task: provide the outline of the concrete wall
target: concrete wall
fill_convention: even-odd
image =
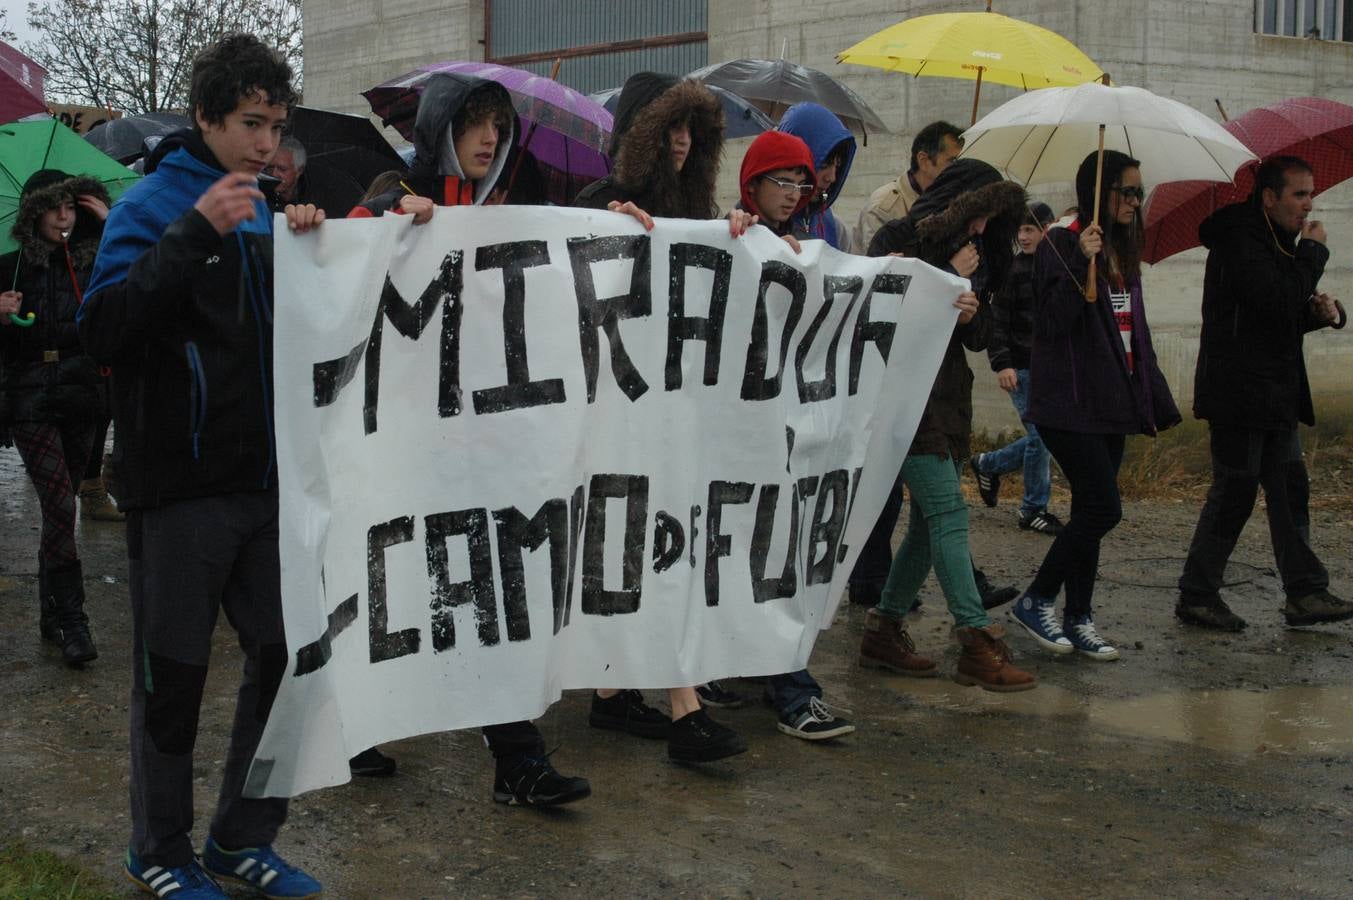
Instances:
[[[1251,0],[997,0],[996,11],[1050,28],[1071,40],[1121,83],[1137,85],[1182,101],[1218,119],[1214,98],[1232,115],[1286,97],[1313,95],[1353,103],[1353,44],[1255,35]],[[980,0],[834,0],[709,0],[709,60],[780,56],[829,72],[865,97],[894,133],[872,136],[856,158],[849,183],[837,204],[838,215],[853,223],[870,191],[905,169],[912,135],[924,124],[942,117],[964,126],[971,115],[973,83],[942,78],[919,78],[835,63],[834,55],[883,27],[920,14],[980,10]],[[483,2],[420,0],[306,0],[306,103],[351,112],[367,111],[359,91],[432,60],[483,58]],[[1150,269],[1146,276],[1149,317],[1167,375],[1185,409],[1191,399],[1203,255],[1195,249]],[[1330,230],[1333,260],[1321,287],[1353,301],[1353,184],[1322,194],[1316,208]],[[1309,339],[1313,386],[1327,399],[1353,400],[1344,369],[1353,359],[1353,340],[1341,333],[1324,332]],[[978,378],[978,425],[994,429],[1014,426],[1014,416],[981,357],[972,359]],[[736,197],[736,171],[747,142],[728,143],[718,194],[729,205]],[[988,112],[1017,93],[1016,89],[987,84],[983,89],[980,112]],[[1055,210],[1071,203],[1070,196],[1044,195]]]

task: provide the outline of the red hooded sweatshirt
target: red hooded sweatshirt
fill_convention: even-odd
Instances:
[[[816,177],[812,153],[808,146],[801,138],[780,131],[767,131],[758,136],[748,148],[741,165],[739,180],[742,209],[757,214],[761,214],[753,198],[754,183],[757,177],[774,170],[804,168],[808,175],[806,183],[816,185]],[[801,196],[791,215],[798,212],[808,204],[813,196],[811,192]],[[789,225],[788,217],[782,225]]]

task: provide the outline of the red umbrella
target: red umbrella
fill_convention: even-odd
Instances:
[[[0,41],[0,123],[7,123],[33,114],[48,112],[43,96],[43,87],[46,70],[7,43]]]
[[[1296,155],[1306,160],[1313,167],[1316,195],[1353,176],[1353,106],[1326,99],[1307,97],[1286,100],[1250,111],[1224,124],[1225,128],[1262,160],[1275,155]],[[1191,181],[1163,183],[1152,192],[1145,210],[1145,262],[1155,263],[1199,244],[1198,227],[1213,211],[1250,197],[1258,162],[1247,164],[1236,173],[1234,184]]]

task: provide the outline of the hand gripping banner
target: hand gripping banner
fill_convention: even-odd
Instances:
[[[819,630],[828,627],[852,566],[898,473],[957,317],[952,302],[967,282],[911,259],[853,257],[811,240],[797,253],[761,226],[732,239],[726,223],[660,219],[650,233],[623,215],[569,208],[439,208],[430,224],[414,227],[406,216],[329,222],[300,237],[277,227],[274,367],[283,591],[289,663],[246,789],[251,796],[291,795],[348,780],[348,757],[383,740],[538,716],[567,688],[687,686],[722,677],[788,672],[805,666]]]

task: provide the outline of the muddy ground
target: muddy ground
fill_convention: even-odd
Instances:
[[[833,701],[855,710],[859,731],[836,743],[813,745],[780,735],[769,709],[758,704],[717,714],[749,737],[751,753],[704,768],[668,764],[661,744],[589,729],[584,692],[570,693],[541,722],[561,770],[590,777],[595,795],[583,803],[549,813],[497,806],[490,799],[492,764],[476,732],[437,734],[388,745],[401,767],[394,780],[358,782],[298,798],[278,849],[324,881],[329,897],[559,896],[1277,896],[1350,897],[1353,887],[1353,625],[1288,631],[1277,614],[1281,599],[1261,514],[1247,528],[1231,572],[1233,605],[1252,625],[1242,636],[1222,636],[1185,629],[1172,620],[1173,584],[1196,513],[1195,503],[1130,503],[1124,523],[1105,544],[1097,620],[1124,653],[1116,664],[1044,656],[1023,636],[1011,639],[1019,661],[1041,677],[1039,690],[1004,696],[958,687],[947,679],[916,681],[860,669],[855,659],[864,611],[848,607],[818,643],[811,666]],[[119,866],[128,831],[125,760],[129,630],[121,526],[81,525],[89,604],[102,657],[84,672],[68,671],[36,637],[36,502],[12,450],[0,452],[0,539],[7,549],[0,570],[0,773],[0,844],[17,838],[76,860],[130,895]],[[199,842],[215,795],[239,656],[223,621],[198,744]],[[1013,485],[998,509],[972,511],[977,561],[1001,580],[1026,583],[1049,539],[1015,529]],[[1338,593],[1353,594],[1348,512],[1318,508],[1313,529]],[[951,671],[955,657],[941,598],[932,582],[911,631]]]

